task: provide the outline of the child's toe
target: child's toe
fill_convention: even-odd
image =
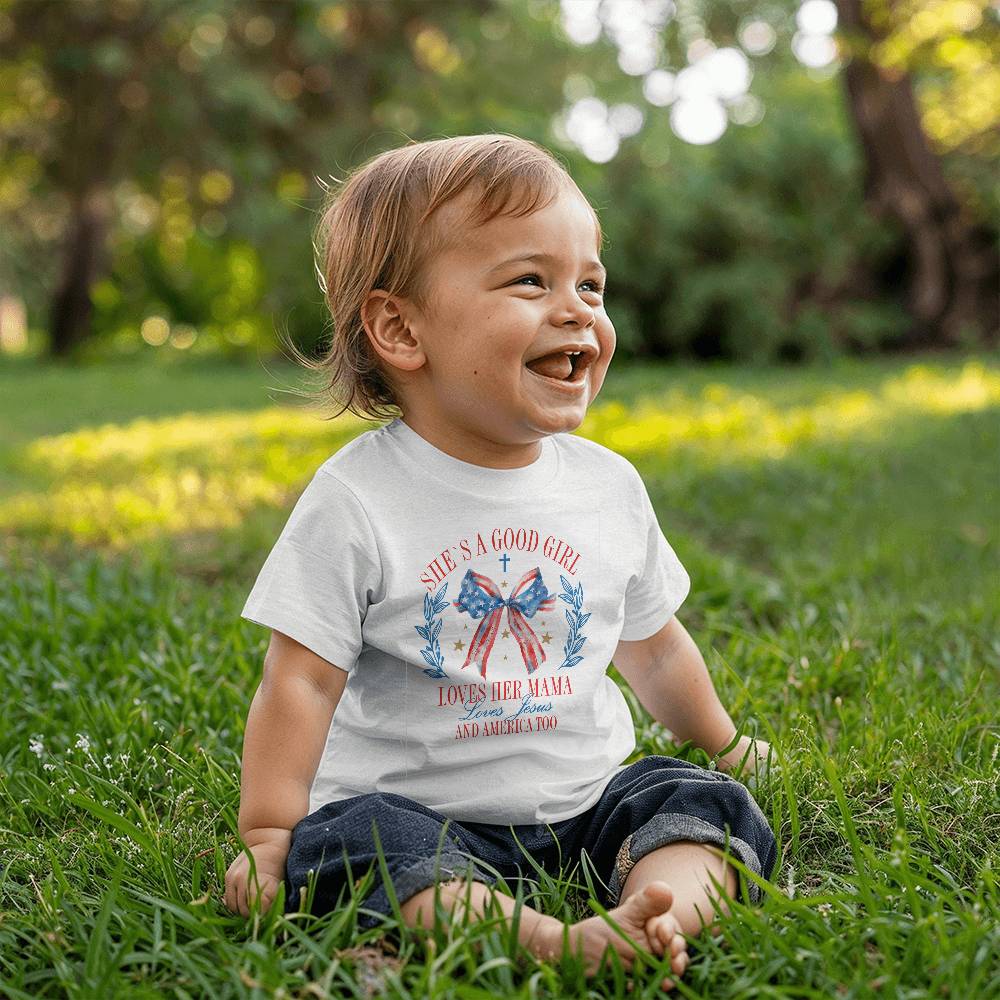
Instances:
[[[679,935],[680,929],[675,917],[669,913],[661,914],[660,920],[657,926],[657,936],[663,950],[661,954],[665,953],[669,948],[672,952],[676,944],[676,939]]]
[[[662,915],[657,915],[650,918],[646,924],[646,935],[650,946],[650,950],[656,955],[661,957],[665,955],[666,948],[661,929]]]
[[[671,959],[671,971],[680,976],[684,973],[689,963],[689,957],[686,952],[682,952]]]

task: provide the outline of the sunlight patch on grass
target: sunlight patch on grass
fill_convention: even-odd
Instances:
[[[186,414],[164,419],[140,419],[123,426],[111,424],[38,439],[14,457],[20,474],[52,483],[51,487],[20,492],[0,502],[0,531],[37,535],[50,533],[70,536],[76,541],[120,549],[141,541],[193,532],[240,526],[249,511],[262,506],[281,508],[326,458],[367,425],[349,414],[334,424],[297,410],[275,407],[255,413]]]
[[[261,508],[285,508],[321,463],[362,430],[375,426],[348,413],[332,423],[303,408],[272,407],[256,412],[187,413],[163,419],[139,419],[125,425],[108,424],[37,439],[13,455],[16,472],[37,485],[0,501],[0,532],[34,535],[66,535],[79,542],[121,549],[143,541],[240,526],[249,512]],[[814,442],[881,437],[896,418],[908,415],[940,415],[1000,405],[1000,373],[971,360],[957,372],[947,373],[919,363],[884,381],[876,390],[827,391],[819,395],[811,406],[778,407],[765,396],[714,381],[697,394],[674,387],[656,397],[642,396],[631,409],[618,402],[596,403],[578,433],[631,457],[685,447],[707,465],[733,464],[745,459],[780,458],[800,446]]]
[[[697,397],[677,387],[657,398],[643,397],[631,409],[618,402],[596,403],[579,429],[581,434],[623,454],[668,453],[672,447],[693,445],[706,458],[730,462],[742,458],[781,458],[801,443],[878,437],[900,415],[938,415],[977,410],[1000,404],[1000,372],[992,371],[977,361],[969,361],[955,374],[941,373],[926,365],[913,365],[882,383],[878,390],[831,391],[819,395],[811,406],[779,407],[766,398],[717,382],[707,385]]]
[[[24,459],[27,467],[52,476],[100,473],[118,466],[133,470],[158,469],[174,465],[186,456],[200,465],[224,468],[243,456],[237,450],[247,445],[277,449],[266,453],[270,460],[287,453],[287,442],[319,441],[326,446],[349,426],[361,430],[361,421],[341,418],[332,432],[330,423],[288,408],[272,407],[250,414],[243,412],[190,413],[159,419],[140,418],[126,425],[109,424],[38,439],[25,448]]]

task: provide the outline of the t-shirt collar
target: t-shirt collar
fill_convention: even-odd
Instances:
[[[442,451],[424,438],[397,416],[382,429],[395,443],[408,460],[448,485],[485,498],[515,498],[547,486],[554,481],[558,472],[560,458],[554,435],[542,438],[540,455],[532,464],[518,468],[500,469],[483,466],[463,461]]]

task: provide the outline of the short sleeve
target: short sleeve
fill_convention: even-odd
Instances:
[[[288,635],[345,672],[352,672],[362,648],[362,627],[367,609],[381,585],[381,564],[372,527],[359,499],[347,485],[323,470],[318,470],[299,498],[262,567],[240,614],[244,618]]]
[[[637,520],[644,543],[639,546],[638,564],[629,579],[625,597],[624,622],[620,638],[628,642],[648,638],[669,622],[690,592],[690,577],[661,530],[646,488],[640,476],[636,473],[640,495],[638,499],[640,514]]]

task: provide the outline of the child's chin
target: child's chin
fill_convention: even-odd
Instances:
[[[537,429],[544,430],[546,434],[564,433],[574,431],[582,425],[586,411],[582,399],[578,406],[551,407],[543,411],[544,415],[537,423]]]

